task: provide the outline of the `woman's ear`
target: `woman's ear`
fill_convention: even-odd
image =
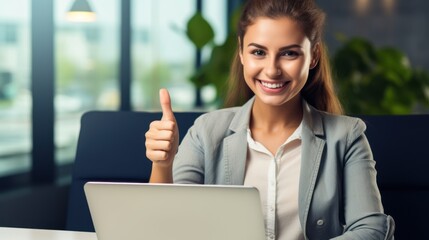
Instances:
[[[316,67],[319,61],[321,53],[320,44],[321,43],[316,43],[313,48],[312,53],[312,57],[310,65],[310,69],[312,69]]]

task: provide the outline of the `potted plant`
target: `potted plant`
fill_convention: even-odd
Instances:
[[[340,40],[343,44],[335,53],[332,58],[334,73],[336,73],[336,84],[338,92],[347,114],[409,114],[415,112],[417,106],[429,107],[429,74],[423,70],[412,67],[407,57],[400,51],[392,47],[383,47],[377,48],[367,40],[357,37],[347,39],[343,37]]]

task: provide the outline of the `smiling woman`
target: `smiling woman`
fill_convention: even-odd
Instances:
[[[328,58],[324,48],[322,34],[325,15],[312,0],[250,0],[245,4],[238,26],[238,44],[230,79],[229,102],[236,106],[245,100],[243,106],[218,110],[199,116],[178,147],[178,126],[172,110],[170,97],[165,89],[160,91],[160,102],[164,111],[161,120],[152,122],[146,136],[146,155],[152,162],[151,182],[174,183],[251,185],[259,190],[265,220],[266,238],[275,240],[330,239],[393,239],[394,223],[392,218],[384,214],[376,179],[375,162],[365,134],[365,125],[362,120],[341,115],[341,106],[334,91]]]

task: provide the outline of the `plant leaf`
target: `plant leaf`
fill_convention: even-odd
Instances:
[[[187,24],[187,28],[186,33],[188,37],[191,41],[196,47],[197,49],[201,49],[203,47],[208,43],[214,39],[214,32],[211,26],[208,22],[202,15],[200,12],[196,12],[190,19]]]

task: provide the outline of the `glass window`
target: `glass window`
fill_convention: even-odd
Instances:
[[[132,85],[132,100],[133,108],[139,110],[147,110],[160,109],[158,93],[158,89],[162,87],[167,87],[171,95],[174,110],[183,110],[192,108],[195,96],[193,86],[189,80],[194,68],[195,50],[185,34],[186,24],[189,18],[194,14],[196,6],[195,0],[136,0],[132,2],[132,34],[133,38],[132,43],[133,80]]]
[[[177,111],[191,110],[194,106],[195,100],[195,88],[189,80],[195,69],[195,48],[188,39],[185,32],[187,23],[196,11],[196,0],[134,0],[133,5],[132,21],[133,37],[132,47],[133,57],[133,70],[132,101],[134,109],[143,110],[159,110],[158,88],[167,87],[171,95],[173,108]],[[226,36],[226,4],[226,0],[219,0],[215,1],[203,0],[203,14],[215,30],[215,44],[221,44]],[[202,97],[209,102],[214,95],[214,88],[203,88]],[[203,60],[207,60],[210,55],[210,47],[206,47],[203,51]]]
[[[0,43],[3,44],[8,44],[12,45],[17,43],[18,39],[18,31],[17,31],[19,27],[17,23],[11,23],[5,22],[0,25]]]
[[[203,15],[212,27],[215,33],[215,37],[214,42],[218,45],[222,44],[225,40],[227,32],[227,0],[219,0],[215,1],[209,0],[203,0]]]
[[[215,34],[214,41],[214,45],[222,45],[226,39],[227,31],[227,0],[220,0],[216,1],[208,0],[203,0],[203,10],[202,8],[203,15],[213,28]],[[214,86],[210,85],[202,88],[201,91],[201,96],[206,108],[210,109],[214,107],[215,109],[217,106],[215,102],[213,107],[209,105],[216,97],[216,90]],[[211,46],[203,47],[202,56],[202,60],[203,62],[207,61],[210,57],[212,48]]]
[[[56,0],[55,5],[55,42],[56,84],[55,107],[56,113],[55,130],[56,158],[57,163],[66,163],[74,159],[80,126],[80,119],[83,113],[90,110],[117,110],[119,106],[119,84],[118,80],[119,68],[119,62],[120,32],[119,28],[120,22],[120,0],[88,1],[96,14],[96,22],[71,22],[66,19],[66,13],[70,8],[74,0]]]
[[[28,171],[30,167],[31,133],[31,101],[30,78],[30,0],[18,0],[14,1],[0,0],[0,97],[0,176],[4,176],[21,172]]]

